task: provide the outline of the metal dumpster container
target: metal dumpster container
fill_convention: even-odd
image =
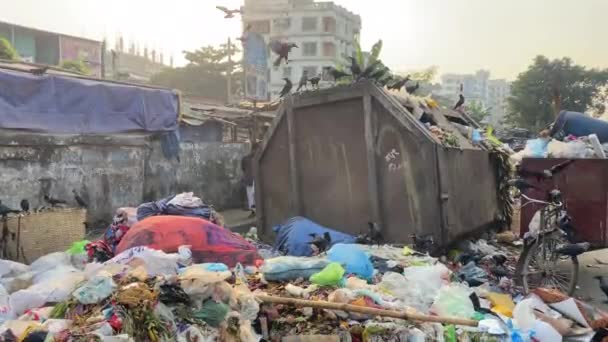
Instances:
[[[495,167],[488,152],[472,145],[463,135],[453,130],[460,142],[460,148],[447,148],[393,96],[373,84],[362,82],[355,85],[304,93],[286,98],[256,157],[256,202],[261,233],[271,234],[272,227],[293,216],[304,216],[325,226],[356,235],[367,231],[368,222],[378,222],[387,242],[409,242],[411,234],[433,234],[439,245],[451,242],[457,237],[494,222],[498,214]],[[452,127],[445,115],[438,111],[429,111],[434,120],[442,127]]]
[[[576,230],[575,238],[579,241],[588,241],[595,247],[606,247],[608,242],[607,230],[608,212],[608,160],[602,159],[578,159],[555,177],[557,187],[561,190],[568,212],[572,218],[572,222]],[[527,158],[522,161],[522,169],[529,171],[543,171],[566,160],[564,159],[553,159]],[[539,187],[544,190],[529,189],[524,192],[527,196],[538,199],[543,199],[546,195],[545,191],[552,189],[554,185],[553,180],[539,180],[535,177],[526,179],[530,183]],[[535,204],[529,204],[524,207],[522,202],[520,232],[522,237],[528,230],[529,224],[536,211],[542,206]]]

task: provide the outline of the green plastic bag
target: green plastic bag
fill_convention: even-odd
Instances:
[[[310,277],[310,281],[315,284],[322,286],[338,286],[341,282],[345,272],[344,268],[338,263],[330,263],[321,271],[315,274]]]
[[[225,319],[229,311],[229,306],[223,303],[219,303],[211,299],[209,299],[203,303],[201,310],[194,312],[193,316],[198,319],[202,320],[208,324],[213,327],[218,327]]]
[[[85,240],[80,240],[82,241],[77,241],[73,243],[69,249],[65,252],[71,255],[76,255],[83,254],[86,252],[85,247],[91,241]]]

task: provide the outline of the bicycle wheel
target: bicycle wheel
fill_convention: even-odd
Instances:
[[[552,233],[539,238],[531,244],[526,246],[523,251],[518,262],[516,273],[517,277],[520,281],[525,294],[534,289],[540,287],[557,289],[571,296],[575,291],[578,278],[578,271],[579,265],[577,257],[564,257],[559,255],[555,252],[562,244],[566,242],[561,236]]]

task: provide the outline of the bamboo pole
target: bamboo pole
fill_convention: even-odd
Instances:
[[[427,322],[435,322],[445,324],[450,324],[477,327],[478,322],[474,320],[454,317],[434,316],[412,313],[408,313],[395,311],[357,306],[344,303],[334,303],[322,301],[315,301],[292,298],[270,296],[266,295],[256,295],[256,298],[261,301],[267,303],[289,305],[293,306],[308,307],[323,309],[354,312],[379,316],[390,317],[407,320]]]

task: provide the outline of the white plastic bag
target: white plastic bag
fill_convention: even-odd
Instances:
[[[578,140],[567,142],[563,142],[556,140],[552,140],[548,145],[547,149],[549,157],[558,158],[592,158],[595,154],[593,148],[582,141]]]
[[[8,260],[0,260],[0,278],[10,277],[14,277],[19,275],[25,273],[29,272],[30,267],[24,264]]]
[[[71,264],[70,255],[65,252],[56,252],[41,257],[35,261],[30,265],[31,270],[35,272],[42,272],[50,270],[59,266],[70,266]]]
[[[167,203],[169,204],[183,207],[188,208],[198,208],[204,205],[203,201],[199,198],[193,195],[193,192],[189,192],[183,193],[177,195]]]
[[[468,286],[458,283],[452,283],[441,288],[436,299],[431,308],[431,313],[441,316],[446,316],[466,318],[470,318],[474,315],[475,311],[474,307],[469,297],[472,291]]]
[[[513,318],[515,322],[518,329],[524,333],[527,333],[533,330],[533,329],[536,324],[536,317],[533,311],[533,301],[530,299],[525,299],[517,303],[513,311]]]
[[[27,310],[40,307],[47,302],[48,293],[44,292],[41,292],[29,289],[20,290],[10,295],[10,304],[12,308],[15,315],[21,315]]]
[[[106,262],[106,264],[115,263],[125,265],[130,263],[135,259],[140,259],[143,263],[149,276],[164,275],[176,275],[178,270],[178,263],[181,257],[177,254],[169,254],[146,247],[135,247],[128,250],[124,251],[110,260]]]
[[[14,313],[10,303],[10,296],[6,290],[3,286],[0,286],[0,324],[1,324],[8,320],[12,320],[15,319],[16,315]]]
[[[443,285],[448,283],[449,271],[445,265],[439,263],[432,266],[415,266],[409,267],[404,270],[404,276],[396,273],[390,272],[385,273],[379,286],[379,288],[396,297],[403,301],[407,305],[413,307],[423,312],[427,311],[434,300],[439,290]]]

